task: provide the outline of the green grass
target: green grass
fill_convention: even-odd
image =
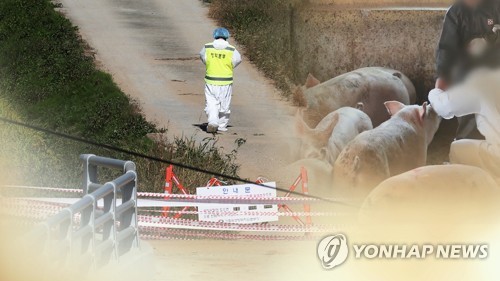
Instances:
[[[295,75],[293,71],[294,58],[292,37],[293,27],[290,20],[295,7],[299,1],[295,0],[212,0],[210,6],[210,16],[219,22],[219,24],[230,29],[235,39],[245,47],[246,54],[268,77],[272,79],[285,96],[289,96],[294,85],[293,81]]]
[[[23,106],[24,114],[32,120],[41,120],[47,127],[85,136],[108,143],[121,144],[124,139],[129,146],[135,146],[141,142],[141,136],[155,131],[155,127],[134,110],[128,99],[113,82],[109,75],[95,69],[92,58],[84,55],[84,45],[78,36],[76,28],[64,17],[54,11],[54,6],[48,1],[22,0],[3,0],[0,4],[0,71],[3,89],[10,94],[9,98]],[[136,144],[130,141],[136,139]]]
[[[1,0],[0,5],[0,114],[35,125],[136,151],[235,176],[238,170],[235,160],[235,151],[226,154],[219,149],[214,139],[208,139],[199,144],[190,138],[169,138],[160,143],[153,142],[145,135],[159,131],[154,124],[147,122],[132,102],[117,86],[110,75],[96,69],[93,58],[85,53],[85,45],[72,23],[55,10],[55,5],[47,0]],[[0,152],[5,164],[2,168],[10,168],[15,176],[15,183],[54,186],[77,186],[81,179],[78,157],[80,153],[92,153],[109,157],[134,160],[137,164],[142,184],[141,189],[145,191],[162,191],[165,165],[126,155],[37,133],[24,129],[16,129],[1,123]],[[179,170],[180,174],[187,177],[186,185],[193,187],[204,185],[210,176]],[[17,164],[8,165],[11,161]]]

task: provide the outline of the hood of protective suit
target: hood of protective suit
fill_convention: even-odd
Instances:
[[[226,40],[220,39],[216,39],[218,40],[214,40],[213,45],[215,49],[221,50],[226,48],[230,45],[229,44]]]

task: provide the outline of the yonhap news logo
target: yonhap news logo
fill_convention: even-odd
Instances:
[[[341,234],[336,235],[328,236],[322,239],[318,245],[317,249],[317,253],[322,265],[324,269],[332,269],[344,263],[347,259],[349,252],[346,235]]]
[[[352,251],[352,258],[357,259],[365,259],[369,260],[378,259],[396,259],[405,260],[434,258],[444,260],[450,259],[451,260],[457,259],[466,260],[483,260],[488,258],[489,254],[489,244],[440,244],[436,245],[428,244],[354,244],[350,247],[347,237],[343,234],[335,234],[323,238],[317,245],[317,254],[323,268],[328,270],[333,269],[345,263]]]

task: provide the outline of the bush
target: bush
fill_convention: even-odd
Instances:
[[[220,25],[227,27],[231,30],[236,39],[245,46],[246,54],[265,74],[275,82],[277,87],[286,95],[290,95],[293,84],[290,79],[294,77],[293,68],[294,59],[293,48],[293,14],[295,7],[301,1],[293,0],[213,0],[210,6],[210,16],[219,22]]]
[[[164,138],[160,145],[155,147],[151,152],[152,155],[156,155],[165,159],[169,159],[175,162],[179,162],[190,166],[199,167],[220,173],[236,177],[239,167],[235,162],[239,144],[235,143],[235,149],[229,153],[224,153],[218,148],[216,139],[212,138],[207,138],[200,143],[191,138],[181,137],[175,137],[171,140]],[[141,161],[137,158],[138,170],[142,176],[151,179],[155,181],[148,181],[148,186],[143,186],[142,190],[146,191],[159,192],[163,191],[165,176],[165,164],[148,161]],[[197,191],[193,188],[204,186],[212,176],[211,175],[180,168],[174,167],[174,171],[179,177],[183,185],[193,194]],[[225,181],[225,178],[218,179]]]

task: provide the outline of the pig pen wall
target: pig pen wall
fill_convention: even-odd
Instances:
[[[324,81],[341,74],[364,66],[385,66],[400,70],[411,78],[417,89],[421,101],[425,99],[426,93],[434,84],[435,66],[434,55],[446,8],[347,8],[339,4],[315,4],[308,1],[288,0],[213,0],[211,6],[211,16],[225,26],[231,28],[237,40],[245,46],[245,53],[269,77],[274,80],[279,88],[289,93],[293,90],[293,85],[303,84],[309,72]],[[331,0],[324,0],[320,3],[327,3]],[[442,7],[446,6],[442,0]]]
[[[340,10],[323,5],[296,10],[291,22],[294,68],[294,80],[298,83],[304,81],[308,73],[313,73],[319,80],[324,81],[341,74],[364,66],[383,66],[397,69],[408,75],[416,86],[420,101],[424,99],[428,90],[433,86],[435,77],[435,51],[441,30],[445,9],[402,9]]]

